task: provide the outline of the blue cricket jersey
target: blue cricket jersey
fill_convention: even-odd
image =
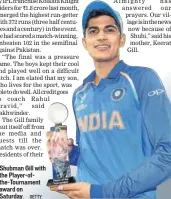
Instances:
[[[107,77],[101,80],[98,85],[94,84],[95,70],[84,80],[82,85],[74,91],[73,100],[73,107],[77,126],[76,139],[78,146],[74,146],[70,156],[70,163],[77,166],[77,181],[90,182],[91,186],[90,192],[91,198],[155,198],[155,191],[157,186],[165,180],[171,177],[171,105],[164,88],[158,76],[152,69],[143,67],[132,67],[127,65],[121,60],[112,70]]]

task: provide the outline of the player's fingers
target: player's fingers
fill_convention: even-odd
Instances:
[[[69,138],[67,141],[68,147],[68,151],[71,152],[72,150],[72,149],[74,142],[72,138]]]
[[[79,191],[75,191],[71,190],[67,191],[62,191],[58,190],[58,186],[50,186],[50,190],[52,191],[59,192],[59,193],[67,195],[69,198],[74,199],[78,198],[78,197],[80,193]]]
[[[70,146],[73,145],[74,141],[72,138],[68,138],[70,139],[67,139],[67,143],[69,147]]]
[[[47,147],[48,149],[51,145],[52,137],[53,133],[51,132],[47,132],[47,143],[46,141],[47,145]]]
[[[46,144],[48,152],[51,148],[51,140],[49,140],[51,139],[47,140]]]
[[[50,131],[47,131],[46,133],[46,137],[48,137],[50,135]]]
[[[47,131],[46,133],[46,137],[49,138],[53,135],[53,132]]]
[[[70,199],[80,199],[79,194],[80,196],[80,192],[78,191],[60,191],[59,193],[67,195]]]
[[[51,151],[48,151],[48,157],[51,162],[53,162],[53,157],[52,159]]]
[[[80,190],[80,188],[81,184],[77,183],[71,183],[67,184],[62,184],[57,187],[58,191],[72,191],[70,190],[75,191],[78,190],[76,191]]]

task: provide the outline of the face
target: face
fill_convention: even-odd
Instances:
[[[125,35],[120,35],[120,33],[115,21],[112,17],[104,15],[89,20],[87,28],[85,37],[83,39],[83,44],[86,49],[95,62],[105,62],[112,61],[119,57],[119,48],[123,46],[124,46],[125,40]]]

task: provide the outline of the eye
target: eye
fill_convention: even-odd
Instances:
[[[95,34],[99,31],[96,29],[89,29],[88,32],[88,34]]]
[[[113,32],[115,31],[111,28],[109,28],[105,30],[107,31],[105,32]]]
[[[105,31],[108,33],[114,33],[118,31],[118,28],[115,26],[109,26],[111,27],[106,27]]]

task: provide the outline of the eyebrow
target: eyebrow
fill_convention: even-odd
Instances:
[[[87,28],[87,30],[96,29],[98,29],[98,27],[96,26],[91,26]]]
[[[105,28],[118,28],[117,25],[113,24],[108,24],[110,25],[106,25]],[[91,26],[87,28],[87,30],[96,29],[98,29],[98,26]]]
[[[110,28],[110,27],[114,28],[118,28],[117,25],[113,24],[115,25],[112,24],[110,25],[105,26],[105,28]]]

